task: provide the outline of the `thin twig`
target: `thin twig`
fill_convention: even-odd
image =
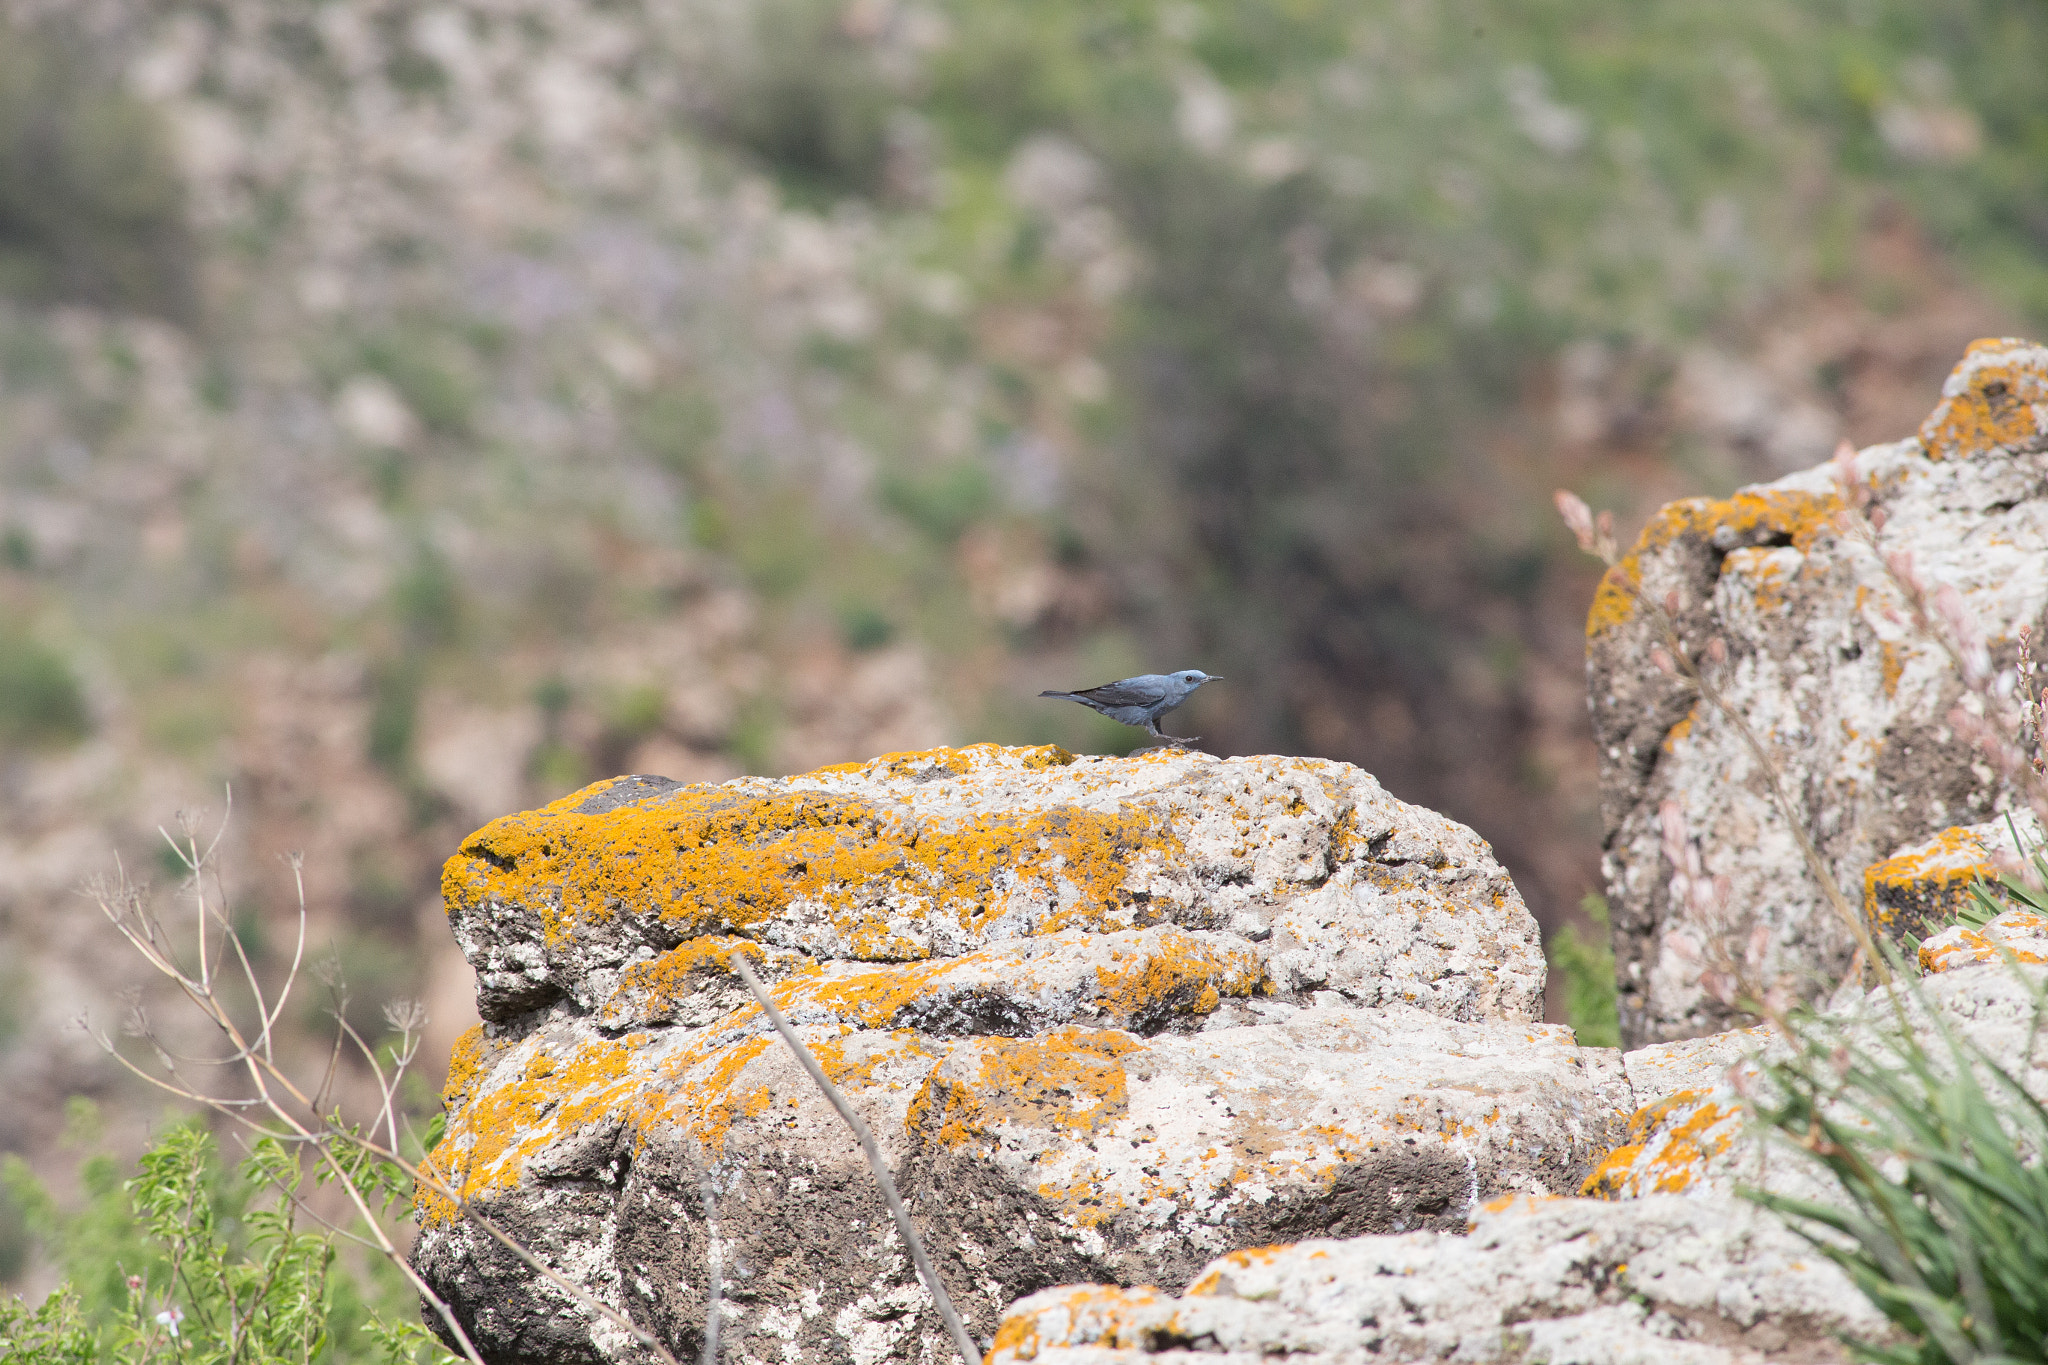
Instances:
[[[742,954],[735,951],[728,960],[736,974],[746,984],[781,1037],[824,1096],[853,1131],[900,1232],[965,1365],[981,1365],[980,1353],[954,1308],[899,1195],[891,1173],[867,1124],[830,1082],[816,1058],[804,1044],[747,965]]]

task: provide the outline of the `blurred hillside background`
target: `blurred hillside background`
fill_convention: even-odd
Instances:
[[[0,0],[0,1095],[0,1147],[55,1175],[66,1096],[88,1094],[130,1135],[162,1105],[122,1084],[74,1019],[117,1023],[138,971],[76,886],[114,861],[176,894],[155,828],[234,791],[224,858],[247,941],[273,965],[290,952],[289,850],[303,850],[315,932],[350,982],[350,1016],[379,1032],[384,1001],[424,995],[435,1019],[421,1108],[472,1005],[437,905],[438,863],[481,822],[621,770],[714,780],[984,738],[1123,752],[1135,735],[1036,692],[1184,665],[1226,675],[1174,719],[1218,752],[1286,751],[1350,760],[1489,837],[1550,929],[1597,886],[1597,795],[1583,699],[1581,626],[1593,576],[1554,521],[1548,491],[1568,484],[1633,525],[1667,497],[1725,490],[1912,430],[1969,338],[2048,329],[2048,9],[2035,0],[1472,0],[145,0]],[[29,1273],[28,1243],[0,1201],[0,1280]],[[294,1019],[309,1060],[325,1062],[316,991]]]

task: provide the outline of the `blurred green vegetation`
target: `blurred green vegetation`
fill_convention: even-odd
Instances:
[[[63,657],[39,642],[19,623],[0,619],[0,748],[45,748],[75,742],[90,733],[91,721],[79,683]]]
[[[1565,1016],[1582,1046],[1619,1047],[1620,1041],[1614,961],[1610,940],[1610,911],[1605,897],[1590,893],[1581,901],[1581,911],[1592,926],[1592,933],[1582,934],[1576,924],[1568,924],[1556,930],[1545,947],[1550,969],[1550,986],[1562,992]]]
[[[184,221],[183,189],[161,115],[104,78],[80,50],[80,39],[52,23],[30,30],[0,24],[0,293],[30,300],[93,303],[191,322],[194,310],[194,246]]]
[[[714,74],[705,119],[710,129],[770,170],[795,201],[824,207],[848,195],[880,197],[888,191],[889,119],[897,102],[866,44],[848,30],[846,7],[809,0],[762,0],[748,8],[747,34]]]

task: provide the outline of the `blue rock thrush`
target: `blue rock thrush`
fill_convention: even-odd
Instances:
[[[1042,691],[1039,696],[1075,701],[1123,724],[1144,728],[1159,742],[1183,747],[1200,741],[1198,736],[1175,737],[1163,734],[1158,727],[1159,718],[1179,706],[1198,688],[1207,683],[1222,680],[1197,670],[1185,670],[1170,674],[1140,675],[1080,691]]]

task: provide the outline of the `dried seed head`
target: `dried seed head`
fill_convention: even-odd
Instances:
[[[427,1019],[427,1012],[423,1002],[416,999],[405,999],[388,1002],[383,1008],[383,1015],[387,1023],[394,1031],[407,1035],[417,1032],[423,1027]]]
[[[1586,503],[1574,494],[1566,490],[1560,489],[1554,492],[1554,501],[1563,520],[1574,536],[1580,548],[1588,554],[1597,553],[1593,516]]]
[[[1885,509],[1881,507],[1874,507],[1869,512],[1868,519],[1873,529],[1881,532],[1888,519]]]
[[[1651,650],[1651,660],[1654,666],[1661,672],[1669,676],[1676,676],[1676,667],[1670,655],[1660,647]]]
[[[1728,655],[1728,650],[1724,638],[1716,636],[1708,643],[1707,652],[1710,659],[1717,664],[1722,664],[1726,662]]]
[[[1663,603],[1667,613],[1675,616],[1682,609],[1682,598],[1677,589],[1670,589],[1664,596]]]

